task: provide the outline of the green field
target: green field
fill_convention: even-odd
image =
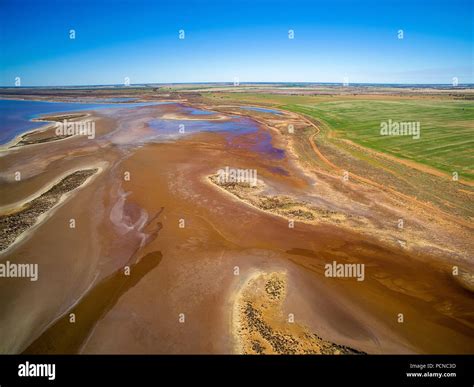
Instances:
[[[462,177],[472,180],[474,176],[474,103],[469,101],[427,100],[392,101],[363,100],[321,102],[316,104],[286,105],[283,108],[308,115],[324,122],[333,130],[343,137],[370,148],[437,168],[450,174],[455,171]],[[381,121],[387,122],[390,118],[394,122],[420,122],[420,139],[415,139],[411,136],[380,136]]]
[[[332,95],[308,96],[242,93],[213,94],[212,97],[236,102],[271,105],[284,109],[304,114],[324,123],[341,138],[345,138],[369,148],[430,166],[450,174],[457,171],[460,178],[474,180],[474,101],[443,98],[397,98],[381,96],[376,98],[352,97]],[[420,139],[414,139],[410,136],[380,136],[381,122],[386,122],[390,119],[394,122],[420,122]]]

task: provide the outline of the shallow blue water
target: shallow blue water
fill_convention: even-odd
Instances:
[[[259,138],[260,137],[256,143],[251,149],[259,153],[264,154],[272,158],[277,159],[284,159],[285,153],[283,149],[273,147],[272,142],[272,138],[270,133],[261,131]]]
[[[198,132],[222,132],[226,134],[226,140],[229,146],[239,148],[245,148],[271,158],[278,159],[284,158],[285,154],[284,150],[273,147],[271,134],[262,130],[257,126],[256,122],[248,118],[239,118],[229,121],[195,120],[174,120],[158,119],[152,120],[147,124],[157,133],[151,138],[146,140],[172,139]],[[244,135],[251,135],[246,138],[246,141],[240,141],[239,137]]]
[[[136,100],[139,98],[123,97],[112,97],[114,98],[110,98],[96,99],[97,102],[108,102],[112,103],[119,102],[131,102]]]
[[[156,119],[149,122],[149,126],[155,130],[158,136],[168,137],[172,137],[205,131],[208,132],[230,132],[241,135],[254,132],[258,130],[258,128],[254,122],[248,119],[244,119],[232,121],[222,121],[198,120],[176,120]]]
[[[76,103],[54,102],[33,101],[13,100],[0,100],[0,144],[6,143],[21,134],[44,125],[45,123],[29,121],[33,118],[36,118],[44,114],[90,110],[94,110],[108,108],[122,108],[153,105],[157,103],[134,103],[126,104],[122,103],[118,104],[108,103]]]
[[[198,132],[225,132],[227,141],[230,146],[243,147],[272,158],[280,159],[284,157],[284,151],[273,147],[271,135],[267,132],[260,130],[256,122],[248,118],[235,118],[227,121],[217,120],[205,120],[206,116],[214,115],[216,113],[182,105],[183,113],[191,115],[199,115],[203,119],[195,120],[175,120],[157,119],[149,121],[149,125],[156,133],[150,138],[143,139],[144,141],[170,139]],[[27,131],[43,126],[43,122],[32,122],[31,119],[47,114],[63,112],[74,112],[88,110],[94,110],[110,108],[129,108],[160,104],[164,102],[138,103],[73,103],[13,100],[0,100],[0,144],[4,144],[19,135]],[[250,135],[245,142],[237,141],[238,136]]]
[[[211,111],[210,111],[199,109],[193,107],[180,105],[182,109],[185,114],[196,115],[201,115],[205,116],[209,115],[213,115],[217,114]]]
[[[241,106],[240,108],[245,110],[249,110],[266,113],[274,114],[278,115],[282,115],[283,114],[279,111],[272,109],[257,107],[253,107]]]

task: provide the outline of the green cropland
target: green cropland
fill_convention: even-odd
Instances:
[[[446,97],[417,99],[411,98],[404,99],[382,96],[367,99],[342,96],[309,96],[241,93],[213,95],[216,99],[220,98],[249,103],[270,104],[275,107],[304,114],[324,124],[340,138],[349,140],[372,149],[429,166],[450,174],[457,172],[459,176],[469,180],[474,180],[474,156],[472,152],[474,144],[474,101],[468,100],[447,99]],[[415,139],[411,136],[380,136],[381,122],[420,122],[420,138]]]

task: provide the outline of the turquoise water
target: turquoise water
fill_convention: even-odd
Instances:
[[[45,123],[29,121],[42,115],[47,114],[63,112],[72,112],[88,110],[95,110],[109,108],[122,108],[142,106],[153,105],[157,103],[101,103],[76,103],[54,102],[35,101],[13,100],[0,100],[0,144],[4,144],[10,141],[20,134],[34,129],[43,126]]]

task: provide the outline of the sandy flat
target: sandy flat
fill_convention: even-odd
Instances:
[[[77,138],[11,150],[0,159],[3,181],[0,191],[4,208],[23,202],[51,184],[59,176],[82,165],[108,164],[103,172],[68,199],[25,240],[7,255],[11,262],[39,263],[39,281],[33,285],[30,281],[11,280],[0,282],[0,298],[3,305],[0,334],[1,352],[14,353],[30,348],[30,352],[133,353],[233,353],[241,351],[235,333],[234,308],[253,273],[284,273],[285,296],[278,305],[266,311],[265,322],[283,334],[293,334],[301,341],[305,334],[317,335],[297,349],[351,350],[372,353],[470,353],[473,341],[472,294],[451,276],[454,263],[466,265],[465,272],[473,269],[464,261],[461,247],[469,244],[462,233],[448,222],[420,223],[413,238],[426,241],[426,246],[416,245],[408,249],[385,240],[377,233],[363,233],[355,227],[342,227],[336,223],[298,222],[291,229],[286,218],[259,209],[210,183],[207,178],[225,166],[256,169],[272,195],[286,195],[367,219],[376,227],[388,230],[401,214],[410,220],[411,208],[396,207],[396,200],[374,189],[355,182],[343,187],[329,172],[302,169],[295,154],[289,151],[279,160],[254,147],[264,133],[272,133],[274,146],[285,150],[288,140],[277,130],[285,124],[270,116],[273,129],[262,125],[259,132],[229,138],[229,133],[197,133],[171,142],[139,142],[148,132],[147,121],[159,117],[182,114],[175,104],[96,114],[98,137],[93,141]],[[348,278],[329,278],[324,275],[324,264],[334,261],[365,264],[365,281]],[[290,313],[296,317],[296,324],[288,331],[278,325],[278,318]],[[130,283],[121,276],[126,265],[139,270]],[[460,256],[434,249],[440,241]],[[73,324],[63,317],[73,311],[81,323]],[[140,266],[139,260],[159,257],[153,264]],[[22,180],[16,183],[12,177],[17,168],[22,171]],[[78,226],[73,231],[67,226],[72,217]],[[123,283],[128,283],[124,291],[114,292]],[[312,186],[313,176],[318,176],[318,186]],[[65,340],[54,340],[61,332]],[[404,316],[403,324],[397,320],[400,314]]]

